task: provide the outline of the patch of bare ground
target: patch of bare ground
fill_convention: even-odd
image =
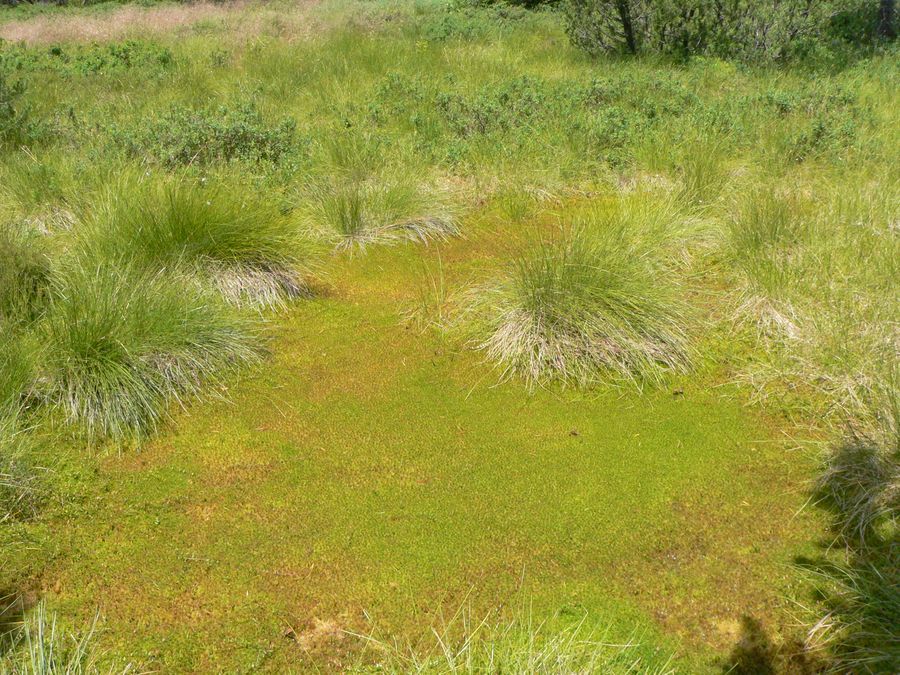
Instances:
[[[227,3],[200,2],[150,7],[127,5],[105,13],[81,14],[46,14],[0,24],[0,39],[29,44],[50,44],[72,42],[100,42],[113,41],[137,35],[158,35],[184,33],[201,25],[210,24],[221,29],[223,33],[233,33],[244,40],[249,36],[271,33],[287,38],[297,38],[311,35],[313,22],[307,10],[315,4],[314,0],[305,0],[294,5],[290,11],[277,11],[238,0]]]

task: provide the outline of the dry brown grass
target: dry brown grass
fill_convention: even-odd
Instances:
[[[202,22],[213,22],[220,24],[224,33],[235,33],[243,37],[275,31],[282,37],[295,38],[310,34],[312,19],[307,11],[315,4],[315,0],[301,0],[288,11],[282,6],[279,11],[239,0],[225,4],[215,4],[207,2],[152,7],[124,6],[106,13],[82,14],[75,13],[39,15],[31,18],[0,23],[0,39],[31,44],[48,44],[70,42],[97,42],[112,41],[139,34],[175,34],[188,30]]]

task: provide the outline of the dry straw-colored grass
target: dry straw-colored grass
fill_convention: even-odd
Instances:
[[[45,14],[0,24],[0,39],[31,44],[51,44],[69,42],[102,42],[118,40],[135,35],[168,35],[186,32],[203,23],[216,22],[226,34],[234,34],[242,39],[275,31],[282,37],[295,39],[310,36],[314,22],[308,10],[317,3],[313,0],[305,0],[292,6],[289,11],[268,9],[238,0],[230,3],[216,3],[202,2],[154,7],[124,6],[108,12],[87,14],[74,13],[60,14]]]

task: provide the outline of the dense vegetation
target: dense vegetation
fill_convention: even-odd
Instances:
[[[423,672],[544,671],[667,672],[721,667],[723,645],[699,634],[684,608],[685,631],[642,618],[655,632],[610,650],[609,641],[586,625],[566,623],[567,587],[592,578],[576,561],[586,541],[628,539],[615,524],[678,518],[683,511],[739,513],[737,493],[752,501],[750,539],[733,556],[775,568],[781,551],[758,553],[790,518],[773,507],[766,481],[743,493],[741,456],[759,437],[727,405],[757,416],[804,450],[759,455],[791,466],[772,485],[814,504],[820,520],[790,537],[824,542],[792,552],[791,597],[807,628],[796,632],[785,608],[773,619],[776,644],[738,635],[729,665],[750,673],[774,668],[893,673],[900,669],[900,361],[900,216],[898,62],[886,3],[832,1],[779,3],[573,0],[548,8],[475,3],[421,3],[223,6],[158,31],[145,25],[118,35],[116,7],[1,10],[0,29],[43,19],[74,27],[72,36],[48,44],[0,40],[0,582],[12,591],[9,613],[35,588],[66,612],[95,620],[73,638],[39,607],[7,639],[0,672],[80,672],[130,662],[177,670],[292,667],[283,644],[258,655],[175,639],[144,616],[133,646],[110,618],[111,639],[96,630],[95,602],[110,569],[128,580],[132,569],[104,541],[122,528],[139,552],[181,532],[178,518],[157,515],[186,501],[184,478],[205,454],[222,427],[235,437],[222,452],[287,452],[255,404],[283,388],[291,394],[276,411],[303,433],[319,429],[310,446],[374,457],[368,478],[322,454],[324,465],[269,494],[250,480],[238,492],[261,500],[246,513],[284,507],[286,492],[304,505],[302,550],[340,570],[352,544],[332,543],[331,520],[370,521],[384,504],[335,500],[320,474],[332,470],[359,497],[445,476],[461,495],[506,491],[476,459],[508,431],[483,426],[490,417],[531,431],[511,438],[508,485],[524,485],[521,510],[542,479],[573,499],[560,505],[533,504],[533,522],[479,521],[444,494],[442,555],[481,537],[523,539],[532,526],[547,535],[527,549],[546,550],[548,625],[526,610],[446,627],[433,648],[411,635],[380,637],[349,624],[360,646],[348,648],[327,624],[285,634],[321,667]],[[644,411],[632,437],[610,438],[611,446],[631,448],[641,428],[669,415],[689,447],[662,435],[627,461],[588,455],[543,477],[523,462],[577,409],[595,433],[611,421],[628,428],[634,409]],[[446,413],[486,383],[486,411],[452,420],[476,456],[460,466],[450,453],[420,466],[418,440],[390,435],[409,421],[438,430],[425,441],[449,453]],[[110,465],[183,443],[183,461],[109,487]],[[601,520],[587,515],[605,471],[617,477],[617,463],[632,464]],[[229,615],[233,595],[256,578],[250,561],[229,578],[216,622]],[[377,546],[357,591],[374,602],[367,575],[403,574]],[[417,372],[393,395],[377,388],[420,361],[440,370]],[[702,411],[669,410],[691,388],[728,399],[702,398]],[[657,595],[652,564],[641,557],[631,585]],[[349,397],[334,404],[314,387],[336,375]],[[174,546],[160,554],[160,569],[185,569],[186,558]],[[61,594],[41,584],[56,575],[79,586]],[[422,548],[437,577],[454,563]],[[602,621],[628,623],[604,596]],[[737,456],[712,457],[724,439],[741,447]],[[219,412],[230,389],[242,397],[233,414]],[[722,432],[692,426],[708,413]],[[704,511],[698,488],[723,503]],[[495,557],[482,553],[501,570],[521,561]],[[664,455],[681,465],[653,475]],[[215,502],[221,486],[211,485],[199,502]],[[99,563],[77,546],[96,541]],[[515,413],[535,400],[532,421]],[[305,455],[284,474],[308,470]],[[78,39],[88,20],[95,40]],[[780,473],[759,460],[753,470]],[[497,588],[489,609],[505,602]],[[803,456],[822,463],[813,474]],[[296,382],[297,363],[310,381]]]

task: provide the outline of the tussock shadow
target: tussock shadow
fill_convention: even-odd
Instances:
[[[722,665],[721,672],[731,675],[812,675],[822,671],[822,664],[817,662],[807,654],[801,640],[795,638],[781,643],[776,643],[769,635],[760,621],[752,616],[745,615],[741,619],[741,633],[726,662]]]
[[[723,673],[757,675],[831,673],[900,673],[900,527],[900,443],[892,436],[877,440],[851,432],[832,449],[813,493],[816,505],[830,515],[830,531],[814,556],[797,558],[793,561],[812,583],[812,597],[803,599],[800,604],[815,609],[816,613],[805,617],[806,629],[792,640],[775,643],[758,620],[749,616],[742,617],[741,634],[722,670]]]
[[[741,618],[741,634],[723,671],[737,675],[773,675],[777,672],[776,667],[776,651],[775,647],[760,623],[757,619],[746,615]]]
[[[832,514],[832,538],[822,542],[820,555],[810,558],[799,558],[794,562],[814,581],[816,606],[822,609],[821,617],[809,630],[805,639],[807,651],[823,659],[825,672],[900,673],[900,518],[900,441],[890,436],[880,442],[851,432],[846,439],[832,450],[815,493],[819,506]]]

